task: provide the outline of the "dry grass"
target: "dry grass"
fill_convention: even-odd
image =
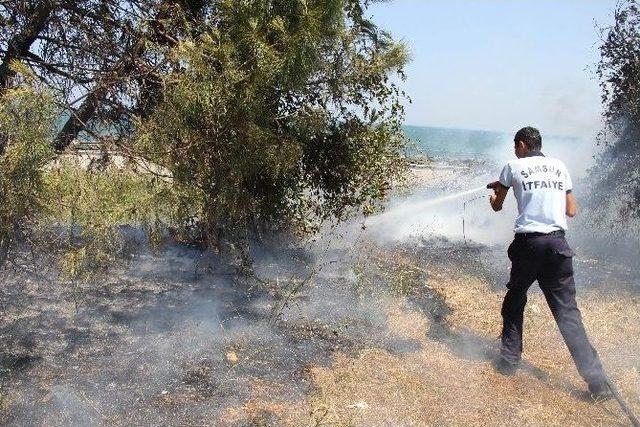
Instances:
[[[452,425],[555,425],[559,426],[612,425],[624,425],[625,420],[613,402],[597,405],[581,399],[577,390],[568,389],[563,378],[547,381],[537,379],[522,371],[514,378],[505,378],[494,372],[488,361],[470,361],[453,355],[446,346],[429,340],[424,340],[422,351],[400,357],[376,350],[362,354],[357,360],[339,356],[331,368],[313,370],[314,380],[320,390],[312,404],[326,408],[328,414],[323,425],[391,425],[395,426]]]
[[[400,296],[388,310],[390,334],[420,341],[420,350],[397,356],[376,348],[364,351],[354,358],[338,353],[331,367],[310,367],[310,376],[317,391],[308,399],[294,403],[272,402],[259,396],[247,406],[227,411],[227,417],[220,420],[226,425],[250,422],[265,411],[276,415],[279,424],[294,426],[309,425],[354,426],[402,426],[467,425],[490,426],[510,425],[529,426],[605,426],[628,425],[628,421],[613,400],[596,404],[587,399],[584,384],[578,375],[541,293],[532,288],[525,316],[525,360],[548,374],[547,378],[535,376],[528,370],[520,370],[515,377],[504,377],[494,371],[489,360],[456,355],[446,344],[427,336],[432,320],[413,308]],[[636,412],[640,412],[640,357],[637,350],[640,346],[640,297],[629,295],[606,296],[594,291],[581,291],[578,296],[586,327],[609,372]],[[442,294],[453,311],[447,318],[451,331],[466,331],[490,341],[497,340],[500,330],[500,306],[503,293],[493,291],[483,280],[454,271],[437,269],[430,272],[429,286]],[[405,254],[386,254],[412,272],[415,268]]]

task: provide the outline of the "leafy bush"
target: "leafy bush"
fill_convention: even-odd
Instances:
[[[5,262],[11,248],[22,235],[30,234],[34,243],[42,245],[41,250],[62,250],[63,270],[72,278],[86,278],[109,267],[126,248],[121,229],[123,225],[146,229],[152,243],[158,243],[162,229],[172,223],[172,211],[164,208],[172,206],[170,181],[157,178],[153,174],[136,172],[132,167],[118,167],[108,163],[97,170],[81,165],[81,157],[73,154],[56,158],[52,145],[55,133],[54,125],[60,116],[52,95],[41,87],[19,63],[13,66],[20,74],[22,83],[17,87],[4,90],[0,98],[0,223],[0,265]],[[34,235],[50,237],[44,240]],[[31,233],[37,230],[45,233]],[[54,234],[55,241],[49,239]]]
[[[609,218],[619,216],[640,218],[640,130],[640,11],[637,1],[624,1],[619,4],[615,14],[615,24],[607,29],[601,49],[601,61],[597,69],[601,82],[605,111],[606,129],[602,134],[601,140],[605,145],[605,149],[592,171],[593,185],[593,198],[592,205],[602,218]]]
[[[116,166],[112,162],[97,170],[84,166],[78,157],[68,156],[51,165],[45,176],[49,197],[54,201],[45,212],[48,225],[52,228],[63,226],[60,234],[64,237],[62,267],[67,276],[73,279],[87,279],[106,270],[120,259],[126,258],[128,253],[125,229],[130,228],[146,231],[145,236],[153,249],[162,242],[164,231],[172,222],[171,200],[170,181],[159,179],[153,175],[140,173],[129,166]]]
[[[53,126],[56,116],[52,96],[29,78],[29,73],[22,70],[25,77],[24,83],[14,88],[4,90],[0,95],[0,266],[4,263],[11,247],[18,234],[26,230],[46,204],[47,196],[42,174],[43,167],[51,160],[53,152],[50,144],[53,133]]]

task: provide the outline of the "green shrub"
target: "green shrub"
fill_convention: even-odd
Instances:
[[[103,272],[120,259],[124,259],[128,254],[126,237],[123,231],[125,227],[131,227],[145,231],[152,248],[161,245],[163,232],[173,221],[171,182],[152,175],[141,173],[126,165],[117,166],[110,164],[97,170],[82,165],[78,157],[68,155],[51,166],[44,177],[52,203],[46,211],[47,224],[53,228],[64,224],[66,240],[62,262],[63,271],[72,279],[87,279],[92,275]]]
[[[4,263],[10,249],[18,234],[29,228],[30,221],[34,221],[47,202],[46,186],[43,180],[43,167],[51,160],[53,153],[50,145],[53,135],[53,125],[56,115],[52,96],[38,85],[26,73],[24,83],[14,88],[4,90],[0,95],[0,266]]]

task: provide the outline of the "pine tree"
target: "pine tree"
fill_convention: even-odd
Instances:
[[[171,170],[182,201],[182,210],[198,217],[208,239],[215,243],[223,236],[242,236],[258,226],[293,227],[297,230],[317,229],[322,221],[344,218],[358,207],[368,214],[387,196],[393,182],[400,179],[404,168],[401,93],[389,74],[401,73],[408,56],[405,49],[363,17],[363,8],[359,2],[331,1],[221,1],[209,30],[203,34],[180,43],[173,51],[172,71],[164,80],[164,100],[148,121],[141,121],[142,131],[136,147],[137,153]]]

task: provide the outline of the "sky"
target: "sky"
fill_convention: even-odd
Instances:
[[[406,67],[407,81],[402,85],[413,101],[406,106],[406,124],[503,131],[512,132],[526,125],[536,126],[546,133],[561,135],[584,136],[597,132],[601,124],[601,95],[594,69],[599,59],[600,30],[612,24],[616,0],[395,0],[390,2],[373,4],[368,11],[375,22],[409,47],[413,61]]]

